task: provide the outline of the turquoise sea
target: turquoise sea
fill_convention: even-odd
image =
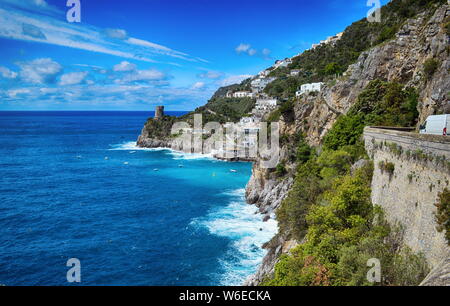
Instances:
[[[78,258],[81,263],[81,285],[240,285],[257,267],[265,252],[259,247],[276,233],[276,221],[263,222],[255,207],[245,204],[244,189],[251,173],[251,163],[229,163],[198,155],[184,154],[162,149],[137,149],[134,144],[146,119],[154,114],[150,112],[0,112],[0,285],[70,285],[66,279],[68,258]]]

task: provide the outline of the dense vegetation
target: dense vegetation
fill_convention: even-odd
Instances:
[[[362,145],[360,137],[365,126],[369,125],[388,126],[415,126],[417,122],[419,114],[417,110],[418,98],[417,90],[413,88],[405,88],[401,84],[385,82],[380,80],[374,80],[369,83],[365,89],[359,96],[357,102],[352,107],[347,114],[340,117],[329,132],[324,139],[324,148],[336,150],[346,145]]]
[[[388,83],[376,80],[370,83],[360,95],[358,101],[346,116],[341,116],[329,132],[322,152],[318,154],[306,144],[302,137],[296,136],[293,142],[297,148],[293,156],[298,166],[293,187],[277,212],[280,231],[293,239],[303,242],[288,255],[284,255],[276,266],[274,277],[266,281],[265,285],[371,285],[366,278],[368,259],[375,258],[380,259],[382,270],[381,285],[416,285],[424,278],[428,271],[425,259],[420,255],[416,255],[406,248],[401,248],[401,229],[391,228],[384,219],[382,209],[373,206],[370,199],[373,164],[367,160],[361,138],[364,126],[367,122],[388,125],[399,124],[411,125],[417,120],[417,95],[414,90],[395,83]],[[392,166],[387,163],[383,167],[389,172]],[[351,168],[360,159],[359,167]]]

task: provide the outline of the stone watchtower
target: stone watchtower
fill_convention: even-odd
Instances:
[[[164,106],[156,106],[155,114],[154,119],[157,120],[158,120],[164,117]]]

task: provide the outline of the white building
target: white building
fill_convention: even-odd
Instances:
[[[258,76],[261,78],[265,78],[266,77],[270,74],[270,70],[266,69],[267,70],[262,70],[264,71],[259,72]]]
[[[253,124],[257,121],[256,120],[254,117],[242,117],[240,121],[240,125],[244,125]]]
[[[298,69],[293,69],[295,70],[291,70],[290,73],[291,76],[298,76],[299,75],[301,71]]]
[[[254,93],[247,91],[238,91],[233,93],[229,92],[227,93],[226,97],[229,98],[247,98],[245,97],[253,98],[255,97]]]
[[[265,87],[276,79],[277,78],[272,77],[270,78],[259,78],[255,79],[251,82],[251,86],[255,92],[261,92]]]
[[[275,62],[274,69],[276,69],[282,67],[286,67],[292,63],[292,60],[289,58],[287,58],[283,60],[278,60]]]
[[[256,104],[256,110],[261,111],[266,111],[275,109],[277,106],[277,99],[269,98],[264,98],[260,99],[257,99]]]
[[[342,32],[332,36],[331,36],[324,40],[320,41],[320,43],[318,44],[313,44],[311,48],[312,49],[316,49],[318,46],[323,45],[329,44],[332,43],[334,44],[335,43],[342,38],[343,34],[343,32]]]
[[[319,83],[315,83],[305,84],[302,85],[300,90],[296,92],[296,96],[298,97],[305,93],[312,92],[320,92],[324,83],[320,82]]]

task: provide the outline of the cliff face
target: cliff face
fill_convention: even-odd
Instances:
[[[429,115],[441,112],[450,112],[450,80],[448,73],[450,66],[449,51],[449,37],[443,25],[450,14],[448,5],[441,5],[430,17],[428,12],[419,15],[405,23],[393,39],[362,53],[355,64],[350,66],[344,76],[337,80],[336,85],[328,84],[318,97],[308,97],[296,105],[295,109],[297,129],[305,133],[307,138],[311,145],[319,145],[323,137],[333,124],[340,113],[346,113],[355,102],[358,96],[370,81],[376,79],[387,81],[396,81],[406,85],[416,87],[419,92],[419,100],[420,122],[424,121]],[[424,63],[431,58],[437,59],[437,67],[432,76],[427,76],[424,71]]]
[[[450,79],[448,74],[450,67],[449,50],[449,37],[443,26],[450,13],[448,5],[441,5],[436,11],[423,13],[408,21],[403,25],[394,38],[361,54],[355,64],[351,65],[345,74],[334,83],[330,83],[316,96],[311,95],[300,99],[294,106],[295,121],[291,124],[283,126],[286,134],[303,133],[311,146],[320,146],[322,140],[340,114],[345,114],[357,100],[358,96],[370,81],[377,79],[388,81],[395,81],[417,88],[419,93],[419,102],[420,122],[422,122],[431,114],[450,112]],[[253,166],[253,173],[246,192],[249,203],[256,204],[262,212],[271,214],[275,211],[286,196],[292,183],[292,177],[280,181],[271,178],[267,171],[259,167],[257,163]],[[246,281],[245,285],[257,285],[273,272],[276,263],[280,255],[289,251],[297,242],[288,240],[286,233],[279,233],[272,241],[265,246],[268,252],[256,274],[251,277]],[[424,70],[424,63],[430,58],[437,60],[437,66],[432,75],[427,75]],[[438,255],[428,256],[434,265],[442,254],[437,250]],[[400,187],[393,183],[390,189],[385,191],[395,193]],[[434,223],[429,220],[429,232],[435,232]],[[442,237],[438,235],[437,241],[438,249],[443,245]],[[376,190],[382,190],[384,184],[376,181],[377,186]],[[430,219],[432,214],[428,211],[425,219]],[[413,225],[420,228],[423,224],[417,223]],[[417,232],[412,231],[410,235],[414,236]],[[397,211],[405,216],[405,211]],[[296,165],[287,165],[293,169]],[[422,247],[413,248],[420,251]],[[433,197],[436,191],[428,196]],[[434,205],[433,201],[426,205]],[[376,194],[386,194],[382,191]]]

